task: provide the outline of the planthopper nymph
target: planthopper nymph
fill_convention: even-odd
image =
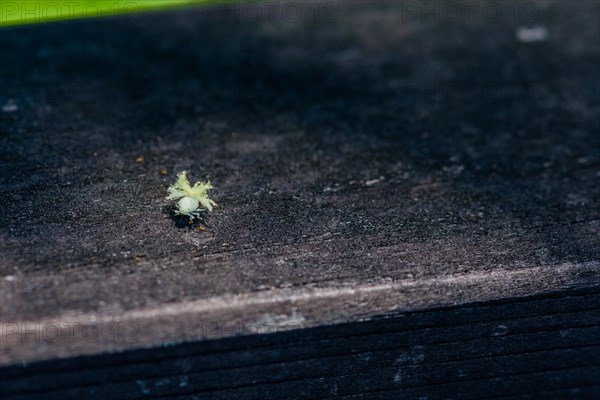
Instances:
[[[213,188],[210,182],[203,183],[197,181],[192,188],[187,177],[187,171],[183,171],[178,174],[176,183],[168,187],[169,196],[166,199],[177,201],[175,214],[187,216],[190,218],[190,223],[192,223],[194,218],[198,218],[202,207],[211,212],[216,203],[208,198],[207,191]]]

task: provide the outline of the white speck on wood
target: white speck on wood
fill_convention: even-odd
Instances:
[[[397,383],[401,382],[402,378],[401,369],[398,369],[398,370],[394,376],[394,382]]]
[[[516,36],[519,41],[527,43],[534,42],[538,42],[546,40],[548,37],[548,33],[545,27],[537,25],[538,26],[525,27],[521,27],[517,28],[516,32]]]
[[[379,183],[384,180],[384,177],[379,177],[379,178],[371,180],[366,181],[365,184],[367,186],[372,186],[378,183]]]

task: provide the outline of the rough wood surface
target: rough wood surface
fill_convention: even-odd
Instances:
[[[516,3],[502,2],[503,16],[493,23],[476,11],[473,18],[432,20],[407,13],[400,2],[341,2],[317,18],[309,11],[296,23],[277,18],[252,21],[201,10],[145,15],[124,21],[112,19],[0,31],[0,155],[1,159],[0,268],[1,365],[153,346],[167,343],[369,319],[378,315],[600,286],[600,83],[599,2],[592,1],[537,3],[532,21],[513,13]],[[163,197],[177,170],[188,169],[193,179],[212,179],[219,208],[205,218],[206,230],[201,232],[174,218]],[[545,26],[548,39],[530,44],[517,39],[518,28],[533,25]],[[41,334],[54,323],[64,328],[55,343],[26,333],[28,328]],[[89,324],[103,332],[93,340],[80,339]],[[134,329],[117,338],[108,333],[117,323]],[[74,323],[74,340],[65,334],[64,323]]]
[[[582,393],[599,393],[597,378],[600,366],[600,292],[596,289],[556,295],[408,313],[389,318],[279,333],[209,341],[108,355],[38,363],[28,367],[15,366],[1,370],[0,393],[4,399],[103,399],[180,398],[216,399],[340,398],[485,398],[503,395],[519,396],[534,395],[556,398],[584,398]]]

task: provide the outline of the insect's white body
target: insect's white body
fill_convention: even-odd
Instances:
[[[210,182],[204,183],[196,182],[194,186],[190,186],[189,182],[186,175],[186,171],[183,171],[178,174],[177,182],[169,187],[168,191],[169,193],[168,200],[177,200],[177,210],[174,212],[178,215],[184,215],[190,217],[190,223],[192,223],[194,218],[198,218],[201,210],[201,206],[211,212],[216,203],[208,197],[207,191],[213,188]]]
[[[193,220],[194,217],[198,217],[199,210],[199,202],[198,200],[188,196],[185,196],[180,199],[177,204],[177,214],[189,216]]]

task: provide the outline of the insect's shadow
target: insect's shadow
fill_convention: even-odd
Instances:
[[[195,229],[202,225],[206,226],[207,225],[205,220],[202,216],[198,218],[194,219],[193,223],[189,224],[189,219],[187,216],[177,215],[175,213],[175,208],[169,205],[165,205],[161,207],[161,213],[167,217],[172,221],[176,228],[181,229],[186,229],[186,228],[190,230]]]

